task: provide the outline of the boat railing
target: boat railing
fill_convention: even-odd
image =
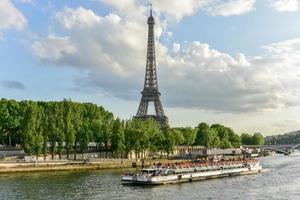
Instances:
[[[195,162],[187,163],[171,164],[159,165],[158,167],[154,165],[150,168],[144,169],[142,169],[141,173],[135,175],[147,177],[160,176],[166,176],[174,174],[182,174],[187,173],[204,172],[222,170],[230,169],[243,168],[248,168],[257,164],[257,160],[246,160],[248,161],[242,160],[244,161],[237,161],[225,162],[225,161],[217,163],[199,163]]]

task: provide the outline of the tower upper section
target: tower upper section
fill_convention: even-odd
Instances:
[[[158,92],[157,75],[156,67],[155,48],[155,39],[154,30],[155,20],[153,16],[152,15],[152,7],[151,5],[150,11],[150,15],[148,18],[147,25],[148,23],[148,37],[147,50],[146,67],[145,80],[144,84],[144,88],[143,92],[156,91]]]
[[[148,18],[148,22],[147,20],[148,25],[154,25],[155,24],[155,20],[153,16],[152,15],[152,4],[150,4],[150,16]]]

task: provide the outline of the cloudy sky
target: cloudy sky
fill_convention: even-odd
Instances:
[[[234,128],[238,133],[249,132],[261,132],[265,135],[283,133],[300,129],[300,0],[152,0],[156,22],[155,30],[159,86],[162,93],[162,103],[172,126],[195,126],[200,122],[221,123]],[[97,103],[124,119],[135,115],[139,103],[144,77],[146,54],[147,26],[146,22],[149,11],[149,1],[143,0],[32,0],[0,0],[0,91],[1,97],[21,100],[25,99],[42,100],[60,100],[70,98],[75,101]]]

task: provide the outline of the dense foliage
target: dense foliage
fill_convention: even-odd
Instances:
[[[268,136],[265,138],[266,142],[266,144],[273,144],[271,145],[280,144],[300,144],[300,131],[296,131],[294,132],[288,133],[281,135]]]
[[[89,144],[96,143],[99,152],[104,150],[106,153],[111,152],[114,157],[123,157],[133,152],[142,156],[146,151],[151,152],[165,152],[168,154],[173,151],[175,145],[181,144],[192,145],[194,140],[194,128],[187,128],[173,129],[169,128],[161,130],[158,124],[153,120],[142,121],[135,119],[128,121],[123,121],[118,118],[114,118],[113,114],[107,111],[102,107],[89,103],[77,103],[70,100],[66,100],[59,102],[48,102],[20,101],[1,99],[0,104],[0,144],[3,146],[20,146],[30,155],[52,154],[52,159],[56,153],[59,157],[65,154],[69,157],[72,152],[76,160],[75,152],[79,152],[83,153],[88,151]]]
[[[240,139],[239,135],[235,134],[233,130],[232,129],[219,124],[214,124],[210,126],[205,123],[201,123],[197,126],[196,131],[196,137],[195,144],[205,146],[209,148],[224,148],[222,149],[229,148],[236,148],[240,147],[241,143],[241,139]]]
[[[254,135],[246,134],[248,133],[243,133],[241,136],[241,140],[243,144],[248,145],[263,145],[265,143],[264,138],[261,133],[255,133]]]
[[[90,103],[79,103],[69,100],[65,100],[58,102],[50,102],[20,101],[1,99],[0,104],[0,144],[3,146],[20,146],[30,155],[52,154],[52,159],[56,153],[60,156],[65,153],[69,159],[69,154],[74,154],[74,158],[76,159],[75,151],[83,153],[88,151],[89,144],[94,143],[97,147],[97,152],[105,151],[107,156],[107,152],[111,152],[114,157],[123,157],[134,153],[143,156],[147,152],[153,153],[164,152],[168,155],[173,151],[176,145],[202,145],[209,148],[226,148],[239,147],[241,144],[241,138],[229,128],[219,124],[209,125],[205,123],[201,123],[195,128],[188,127],[182,128],[166,128],[161,130],[157,122],[151,120],[142,121],[136,119],[125,121],[115,118],[113,114],[107,111],[103,107]],[[250,141],[254,143],[261,144],[261,138],[254,135]],[[248,144],[247,140],[242,136],[242,142]]]

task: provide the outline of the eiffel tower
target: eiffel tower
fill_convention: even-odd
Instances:
[[[160,98],[161,93],[159,92],[157,78],[156,64],[155,53],[155,45],[154,30],[155,20],[152,14],[152,5],[150,4],[151,8],[150,9],[150,15],[147,22],[148,26],[148,41],[147,50],[146,71],[145,75],[144,88],[142,92],[141,91],[142,96],[138,110],[136,116],[133,117],[144,120],[151,118],[155,120],[160,124],[161,128],[168,126],[168,119],[165,115]],[[155,111],[155,115],[148,115],[148,108],[149,102],[154,102]]]

